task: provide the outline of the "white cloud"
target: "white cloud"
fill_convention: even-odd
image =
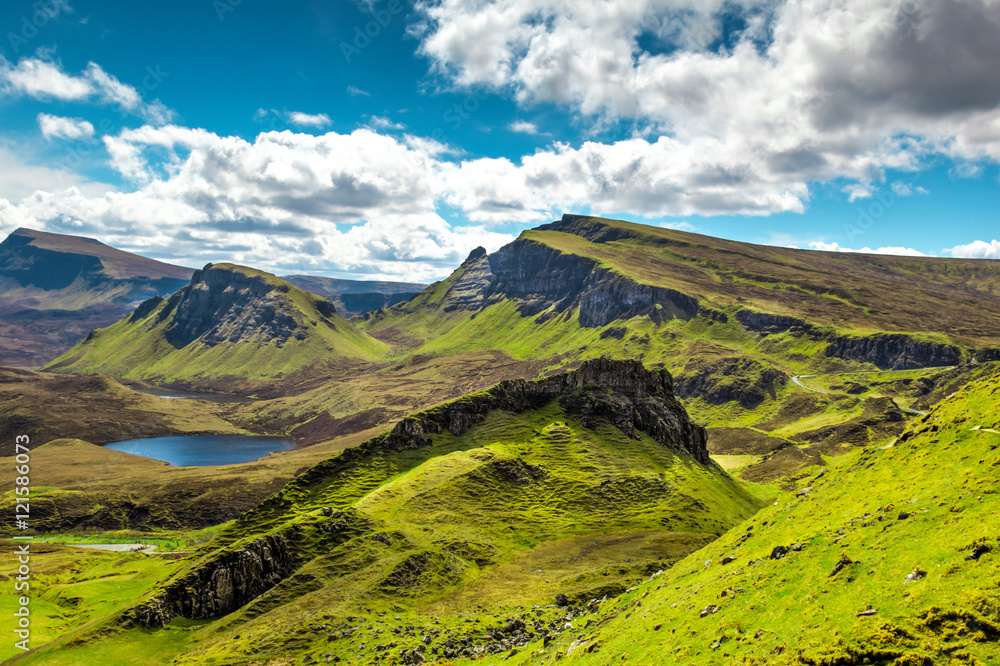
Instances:
[[[60,117],[40,112],[37,119],[41,133],[46,139],[61,138],[73,140],[93,137],[95,132],[91,122],[81,119]]]
[[[513,132],[533,135],[537,135],[539,131],[538,127],[533,123],[526,121],[515,121],[508,126],[508,129]]]
[[[959,245],[952,248],[943,250],[943,252],[957,258],[971,258],[1000,259],[1000,241],[994,239],[990,242],[977,240],[965,245]]]
[[[872,183],[866,182],[860,183],[853,183],[843,187],[841,191],[849,195],[849,202],[852,203],[859,199],[864,199],[871,198],[875,190],[875,187]]]
[[[15,203],[39,191],[59,191],[74,187],[79,191],[91,196],[101,196],[114,188],[109,184],[96,183],[78,174],[65,169],[43,166],[34,163],[14,150],[0,146],[0,197]],[[0,226],[0,230],[9,231],[16,227],[5,228]]]
[[[309,127],[322,129],[332,124],[331,118],[326,114],[309,114],[301,112],[291,112],[287,114],[288,123],[301,127]]]
[[[454,228],[435,212],[441,186],[442,164],[435,158],[436,144],[381,135],[367,128],[347,134],[328,133],[317,136],[289,131],[262,133],[253,141],[170,125],[162,127],[146,126],[104,138],[114,169],[140,184],[136,191],[90,194],[73,187],[29,192],[15,205],[7,203],[0,210],[0,228],[8,231],[20,225],[60,232],[89,235],[132,250],[177,257],[176,261],[193,265],[225,258],[277,271],[294,272],[353,271],[369,277],[430,281],[446,275],[478,244],[493,250],[514,238],[476,225]]]
[[[371,97],[371,93],[353,85],[349,85],[347,88],[348,93],[353,96],[360,96]]]
[[[37,99],[55,99],[65,101],[78,101],[91,96],[95,91],[93,83],[85,77],[76,77],[66,74],[54,63],[35,58],[25,58],[15,66],[4,60],[0,62],[0,79],[9,91],[24,94]]]
[[[407,127],[403,124],[395,122],[386,117],[371,116],[369,123],[374,129],[391,130],[402,130]]]
[[[92,61],[79,76],[66,74],[59,63],[43,57],[25,58],[13,65],[0,56],[0,92],[9,95],[24,95],[44,101],[94,101],[98,103],[116,105],[124,111],[154,123],[162,124],[170,121],[174,113],[158,100],[146,103],[137,89],[120,81]],[[167,74],[148,69],[146,80],[157,85]]]
[[[811,249],[820,251],[854,253],[877,254],[904,256],[924,257],[928,255],[912,248],[891,246],[874,249],[867,247],[859,249],[853,249],[841,247],[838,243],[828,243],[820,241],[815,241],[808,244]]]
[[[487,86],[524,104],[552,103],[571,107],[597,124],[628,118],[677,143],[678,173],[694,167],[719,173],[742,169],[771,189],[753,200],[777,203],[770,213],[787,209],[786,193],[803,191],[797,185],[840,178],[857,183],[845,190],[852,201],[865,197],[887,169],[917,170],[928,155],[942,153],[959,160],[1000,160],[1000,0],[928,0],[918,3],[906,0],[644,0],[585,2],[570,0],[505,0],[493,3],[443,0],[422,2],[421,52],[432,60],[435,69],[461,87]],[[709,48],[723,37],[722,7],[741,14],[747,27],[722,48]],[[724,195],[734,201],[741,198],[738,184]],[[698,146],[711,146],[714,162],[701,154]],[[662,48],[643,49],[648,43],[659,43]]]
[[[678,230],[690,232],[696,232],[698,228],[686,221],[678,221],[676,222],[661,222],[658,226],[662,228],[674,230]]]

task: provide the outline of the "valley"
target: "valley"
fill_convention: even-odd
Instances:
[[[817,252],[760,246],[607,219],[570,215],[528,231],[492,255],[479,247],[446,279],[433,284],[377,283],[364,287],[304,276],[284,279],[247,266],[216,262],[191,273],[170,293],[129,292],[129,308],[35,368],[0,369],[0,428],[7,457],[15,433],[32,437],[32,525],[37,534],[72,540],[164,540],[192,545],[175,556],[140,553],[88,553],[47,542],[36,557],[47,645],[13,660],[30,664],[161,663],[245,664],[328,663],[658,663],[668,654],[681,663],[846,664],[990,663],[1000,637],[994,483],[1000,348],[1000,287],[992,261]],[[101,446],[130,438],[249,434],[287,437],[296,447],[236,466],[175,467]],[[140,392],[151,387],[230,394],[231,400],[171,399]],[[13,483],[3,479],[4,507],[13,512]]]

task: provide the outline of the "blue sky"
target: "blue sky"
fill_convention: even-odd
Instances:
[[[1000,258],[1000,2],[827,1],[543,0],[314,1],[276,5],[252,0],[208,0],[150,3],[71,0],[7,1],[0,13],[0,234],[21,226],[93,236],[114,245],[185,265],[232,259],[281,273],[302,272],[348,277],[429,280],[443,277],[478,244],[494,250],[524,230],[571,212],[592,213],[745,241],[830,250]]]

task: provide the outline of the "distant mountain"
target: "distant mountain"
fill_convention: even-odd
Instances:
[[[53,358],[76,342],[93,328],[108,325],[129,312],[140,302],[151,297],[172,294],[190,279],[192,269],[164,263],[112,248],[93,239],[22,229],[12,232],[0,245],[0,316],[4,317],[0,330],[0,365],[37,366]]]
[[[281,278],[288,282],[314,294],[322,296],[334,303],[338,311],[346,317],[350,317],[363,314],[410,300],[426,288],[427,284],[380,281],[363,281],[300,275],[292,275]]]
[[[99,305],[125,306],[134,305],[152,296],[172,293],[189,280],[194,270],[150,259],[110,247],[94,239],[36,231],[22,228],[14,231],[0,245],[0,295],[5,305],[40,310],[69,310],[92,309]]]
[[[109,327],[97,330],[46,368],[76,372],[93,372],[181,385],[196,383],[203,387],[229,391],[266,386],[271,379],[295,376],[314,376],[329,367],[378,359],[387,347],[359,331],[324,298],[309,293],[270,274],[250,268],[225,263],[208,265],[194,273],[189,284],[168,298],[154,297],[142,303],[132,314]]]

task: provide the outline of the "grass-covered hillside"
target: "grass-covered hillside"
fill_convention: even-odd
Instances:
[[[84,664],[167,663],[237,664],[308,655],[322,662],[328,652],[344,663],[401,663],[403,653],[471,654],[475,645],[531,642],[569,605],[615,595],[706,544],[755,513],[762,504],[708,459],[702,429],[691,422],[670,393],[669,375],[643,370],[638,364],[602,362],[536,383],[514,381],[407,418],[390,432],[307,470],[277,495],[223,529],[210,544],[151,589],[130,586],[131,608],[76,630],[27,657],[22,663]],[[547,607],[536,616],[514,621],[534,605]]]
[[[851,453],[794,492],[784,494],[744,524],[604,608],[600,620],[583,625],[574,621],[546,644],[537,641],[510,658],[484,663],[542,664],[555,663],[592,664],[626,663],[870,665],[992,664],[1000,658],[1000,529],[997,478],[1000,460],[1000,376],[995,370],[956,392],[890,442]]]
[[[128,317],[107,328],[100,329],[48,366],[52,370],[80,373],[96,372],[121,377],[232,390],[264,384],[268,379],[314,375],[332,366],[375,360],[385,352],[385,345],[360,332],[337,312],[329,302],[262,271],[231,264],[210,265],[195,274],[190,284],[167,299],[155,298],[145,302]]]

